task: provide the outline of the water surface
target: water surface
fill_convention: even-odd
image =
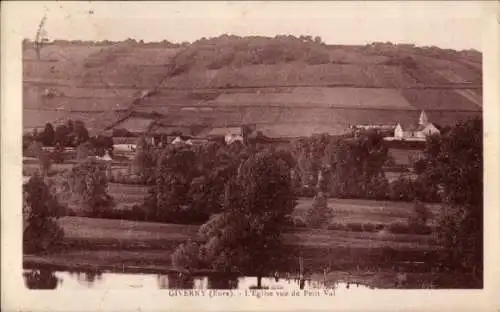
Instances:
[[[24,270],[24,282],[28,289],[94,290],[112,289],[116,290],[133,289],[151,290],[166,289],[224,289],[247,290],[256,288],[258,279],[250,276],[237,277],[205,276],[192,276],[175,273],[169,274],[142,274],[99,272],[81,272],[53,271],[43,269],[39,270]],[[327,288],[338,290],[347,290],[351,291],[368,290],[372,288],[357,283],[339,282],[327,286],[319,281],[282,278],[271,278],[267,277],[261,279],[261,288],[272,290],[317,290]]]

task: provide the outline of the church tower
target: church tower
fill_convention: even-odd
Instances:
[[[419,119],[419,125],[424,126],[428,125],[429,121],[428,123],[428,118],[425,112],[426,111],[421,111],[421,113]]]

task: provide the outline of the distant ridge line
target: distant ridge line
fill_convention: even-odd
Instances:
[[[158,90],[205,90],[209,91],[218,90],[253,89],[282,88],[313,88],[317,87],[326,88],[345,88],[374,89],[482,89],[482,84],[460,83],[450,83],[448,84],[434,85],[417,84],[410,86],[385,86],[367,85],[345,84],[297,84],[275,85],[262,85],[219,87],[170,87],[166,86],[158,88]],[[111,88],[105,87],[101,85],[76,85],[60,83],[54,83],[25,79],[23,83],[39,85],[55,86],[81,88],[94,89],[120,89],[143,90],[148,88],[147,86],[139,87],[121,85],[114,86]]]

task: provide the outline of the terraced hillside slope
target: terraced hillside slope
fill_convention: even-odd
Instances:
[[[57,41],[43,47],[39,61],[29,41],[24,43],[24,126],[26,130],[43,127],[46,122],[58,123],[70,119],[82,119],[94,134],[116,127],[138,132],[163,132],[180,131],[197,135],[214,127],[244,124],[252,124],[269,136],[284,137],[306,136],[318,132],[343,133],[352,124],[375,124],[416,123],[421,110],[425,110],[431,122],[445,126],[482,113],[482,71],[481,54],[476,51],[443,50],[435,47],[420,47],[379,43],[362,46],[345,46],[325,45],[319,38],[283,36],[273,38],[257,37],[239,37],[226,35],[216,38],[202,39],[190,44],[177,45],[166,42],[150,44],[138,43],[134,41],[94,43]]]

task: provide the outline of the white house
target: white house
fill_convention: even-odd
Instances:
[[[114,151],[119,152],[135,152],[136,148],[136,144],[114,144],[113,147]]]

